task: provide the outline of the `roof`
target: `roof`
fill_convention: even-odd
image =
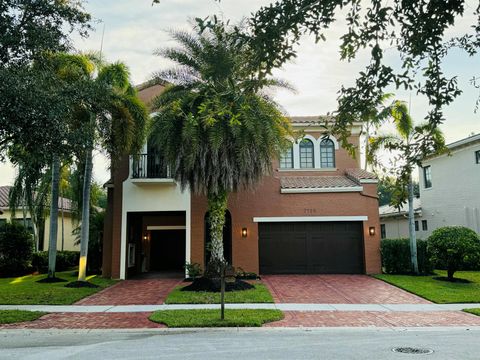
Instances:
[[[383,217],[387,217],[400,216],[407,215],[409,210],[408,203],[405,203],[398,209],[391,205],[384,205],[380,207],[379,208],[379,214],[381,218]],[[420,198],[414,198],[413,201],[414,213],[416,214],[420,214],[421,212],[421,202]]]
[[[280,180],[281,185],[281,189],[316,189],[325,188],[329,189],[342,188],[357,188],[358,184],[345,176],[290,176],[286,177],[281,177]]]
[[[292,124],[297,125],[323,125],[327,122],[332,122],[334,121],[334,117],[329,115],[321,115],[317,116],[293,116],[289,117],[290,120]]]
[[[460,140],[454,142],[446,145],[450,150],[457,149],[455,148],[461,147],[475,143],[480,142],[480,134],[476,134]]]
[[[354,181],[361,183],[377,183],[378,179],[376,175],[365,170],[358,168],[349,168],[345,169],[345,171],[346,176]]]
[[[7,209],[9,208],[9,195],[10,189],[13,187],[9,186],[0,186],[0,208]],[[63,198],[63,209],[67,211],[71,211],[73,207],[72,204],[72,200],[65,198]],[[58,205],[59,209],[62,209],[62,197],[59,197],[58,201]]]

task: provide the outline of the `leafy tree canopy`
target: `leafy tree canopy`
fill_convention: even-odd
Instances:
[[[82,1],[74,0],[2,0],[0,4],[0,66],[25,63],[33,60],[46,51],[66,51],[71,49],[71,44],[69,36],[73,31],[79,31],[81,36],[86,36],[90,26],[91,16],[82,9]]]
[[[238,35],[254,49],[252,61],[256,64],[259,73],[265,75],[296,56],[296,46],[303,35],[312,33],[318,41],[326,40],[325,31],[340,17],[344,15],[348,28],[341,38],[340,55],[342,60],[350,61],[363,49],[369,50],[371,58],[364,71],[360,72],[353,87],[341,87],[339,92],[335,131],[341,135],[343,145],[353,150],[348,143],[349,125],[368,116],[367,112],[381,103],[385,88],[392,86],[410,89],[427,98],[430,106],[426,115],[427,125],[420,150],[430,148],[436,140],[434,129],[445,120],[442,108],[452,102],[461,92],[457,85],[457,77],[447,78],[442,69],[442,61],[453,47],[464,49],[470,55],[476,54],[480,44],[480,4],[475,11],[476,18],[469,33],[454,37],[448,37],[447,30],[453,28],[464,14],[466,6],[466,0],[454,0],[440,1],[422,0],[408,1],[396,0],[388,2],[377,0],[281,0],[261,8],[248,19],[248,32],[238,28]],[[385,50],[395,48],[399,53],[402,65],[400,71],[385,59]],[[201,27],[206,28],[215,23],[215,18],[196,19]],[[419,158],[406,159],[414,164]]]

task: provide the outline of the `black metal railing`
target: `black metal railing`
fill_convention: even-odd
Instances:
[[[159,154],[141,154],[133,156],[132,167],[132,178],[170,178],[170,173],[169,169],[165,163],[163,156]]]

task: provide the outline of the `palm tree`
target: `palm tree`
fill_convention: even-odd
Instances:
[[[217,277],[225,263],[223,245],[223,230],[229,193],[254,187],[263,176],[272,170],[272,162],[289,144],[286,138],[291,132],[290,123],[273,100],[261,90],[267,87],[286,86],[282,81],[260,77],[256,69],[251,66],[248,59],[254,56],[253,51],[235,37],[223,23],[217,23],[214,27],[192,34],[180,31],[172,32],[172,38],[180,44],[179,48],[161,49],[156,53],[176,63],[176,67],[157,73],[155,78],[171,84],[152,102],[157,114],[153,119],[151,139],[162,152],[173,176],[183,189],[188,188],[194,194],[207,196],[211,241],[209,245],[211,253],[206,276]]]
[[[106,150],[109,155],[113,160],[129,152],[139,152],[144,142],[146,125],[148,120],[148,115],[146,109],[137,96],[136,90],[130,81],[127,67],[123,63],[104,64],[94,56],[90,55],[91,64],[94,65],[89,73],[88,85],[93,91],[87,105],[80,103],[76,113],[76,120],[84,130],[84,145],[81,152],[85,158],[80,160],[84,165],[81,224],[80,247],[80,256],[78,282],[86,282],[87,257],[89,238],[90,204],[92,172],[93,166],[93,152],[95,148],[100,147]]]
[[[421,157],[443,151],[445,147],[443,135],[438,128],[433,128],[428,124],[415,126],[411,118],[406,103],[399,101],[394,101],[390,108],[390,112],[397,133],[380,135],[370,138],[369,142],[370,144],[368,156],[369,162],[378,166],[381,162],[378,156],[381,149],[386,150],[397,154],[396,164],[399,166],[395,167],[397,178],[397,186],[401,192],[405,193],[405,188],[409,209],[409,231],[412,269],[415,274],[418,274],[416,235],[414,223],[414,208],[413,204],[414,192],[414,183],[412,177],[413,167],[421,163]],[[406,200],[403,198],[399,205]],[[427,143],[427,149],[423,146]],[[429,139],[426,143],[425,139]]]

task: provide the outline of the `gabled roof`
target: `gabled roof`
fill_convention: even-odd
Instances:
[[[409,211],[408,203],[405,203],[398,209],[391,205],[384,205],[380,207],[379,208],[379,212],[380,218],[389,217],[401,216],[408,215],[408,209]],[[414,198],[413,201],[414,213],[417,215],[421,214],[421,202],[420,198]]]
[[[13,187],[9,186],[0,186],[0,208],[4,209],[8,209],[9,207],[9,195],[10,189]],[[67,211],[72,211],[73,207],[72,200],[65,198],[63,198],[63,209]],[[62,207],[62,199],[60,196],[58,200],[58,206],[60,210]]]

